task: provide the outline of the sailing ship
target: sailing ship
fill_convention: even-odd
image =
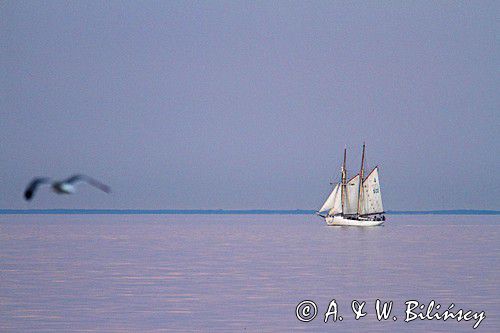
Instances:
[[[341,178],[340,182],[335,184],[332,191],[317,214],[325,219],[327,225],[336,226],[377,226],[383,224],[385,219],[379,180],[378,166],[375,166],[371,172],[365,177],[364,174],[365,152],[365,143],[363,146],[360,172],[353,177],[347,180],[346,162],[346,149],[344,149],[344,157],[341,172]]]

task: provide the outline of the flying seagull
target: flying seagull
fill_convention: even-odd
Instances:
[[[49,184],[51,185],[53,191],[58,194],[72,194],[76,192],[76,184],[81,182],[85,182],[107,193],[110,193],[110,189],[108,185],[103,184],[92,178],[85,175],[74,175],[69,178],[65,180],[61,181],[52,181],[48,178],[36,178],[31,181],[24,193],[25,200],[31,200],[35,192],[40,185]]]

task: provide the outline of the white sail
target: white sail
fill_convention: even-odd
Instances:
[[[361,215],[375,214],[384,212],[382,201],[379,179],[378,171],[378,167],[375,167],[366,178],[363,183],[363,192],[361,204]]]
[[[341,212],[341,193],[340,186],[341,185],[337,184],[336,185],[323,205],[319,211],[319,212],[328,211],[329,211],[330,216]]]
[[[357,214],[358,208],[358,203],[359,183],[359,179],[361,178],[357,175],[347,182],[346,189],[346,194],[344,206],[344,215],[348,215]]]
[[[337,187],[333,201],[333,207],[330,209],[329,214],[331,216],[342,213],[342,209],[341,188],[340,184],[337,184],[336,189]]]

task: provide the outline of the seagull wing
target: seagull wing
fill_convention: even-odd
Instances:
[[[24,193],[24,196],[27,201],[31,200],[36,190],[40,185],[50,183],[50,179],[48,178],[34,178],[28,186]]]
[[[78,175],[74,175],[64,181],[64,183],[74,184],[77,183],[81,182],[85,182],[107,193],[110,193],[111,191],[110,187],[90,177],[85,175],[80,174]]]

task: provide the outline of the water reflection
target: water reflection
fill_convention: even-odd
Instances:
[[[500,325],[498,280],[500,269],[498,216],[393,216],[384,227],[366,228],[326,227],[314,216],[247,215],[167,216],[0,216],[0,331],[44,330],[51,331],[87,330],[102,331],[242,331],[288,331],[292,330],[329,331],[336,328],[350,332],[399,330],[432,331],[471,331],[470,323],[426,321],[403,323],[405,300],[416,299],[428,303],[432,298],[445,306],[452,302],[465,308],[486,311],[487,318],[480,326],[481,331],[492,331]],[[373,304],[377,298],[395,301],[394,312],[402,320],[379,323],[374,317]],[[313,299],[318,305],[321,314],[311,323],[301,323],[295,317],[295,306],[304,299]],[[336,299],[345,318],[343,322],[323,324],[321,317],[332,297]],[[368,317],[354,321],[349,304],[354,299],[367,301]]]

